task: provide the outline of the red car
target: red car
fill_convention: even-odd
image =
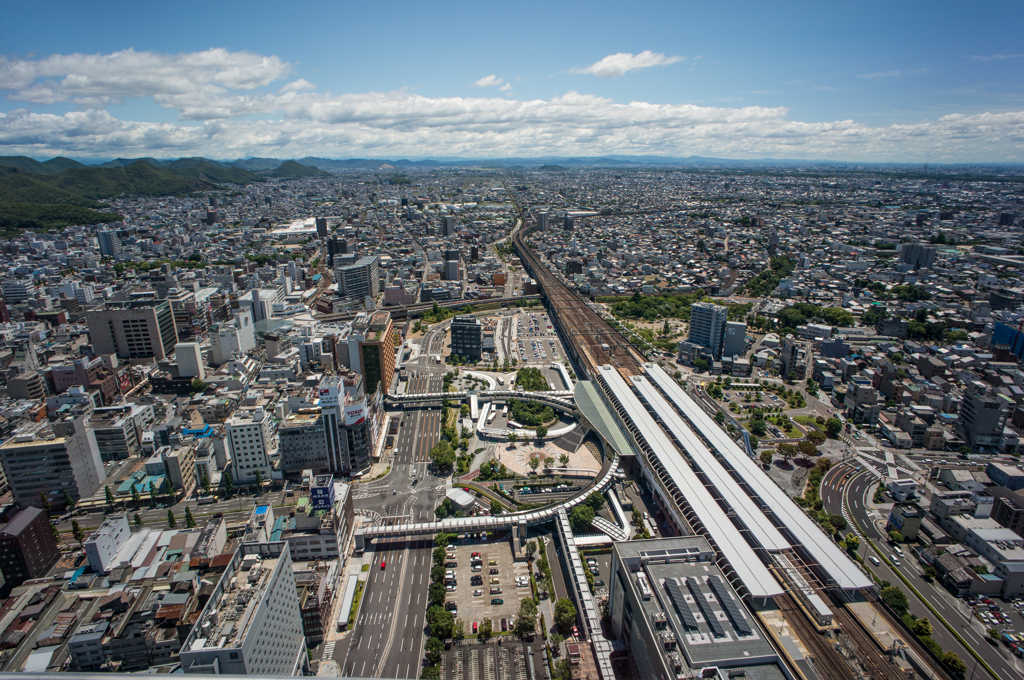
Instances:
[[[478,552],[473,552],[471,556],[473,558],[475,558],[480,557],[480,553]]]
[[[386,561],[382,561],[380,565],[380,569],[383,570],[385,570],[386,566]]]
[[[475,620],[472,625],[472,629],[474,635],[478,633],[478,624]]]

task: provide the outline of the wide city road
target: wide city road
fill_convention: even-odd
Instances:
[[[878,483],[878,478],[867,469],[857,471],[855,464],[845,463],[834,466],[823,478],[821,496],[826,512],[842,515],[844,498],[849,511],[845,515],[848,519],[852,516],[874,542],[875,550],[862,538],[859,554],[867,566],[881,579],[901,588],[908,597],[909,611],[916,616],[926,618],[933,623],[933,638],[943,649],[955,651],[968,666],[967,678],[971,677],[973,668],[977,665],[975,677],[982,678],[988,675],[983,666],[976,663],[970,653],[907,586],[898,576],[902,575],[984,660],[996,673],[1000,680],[1012,679],[1024,680],[1024,664],[1001,646],[994,646],[984,640],[985,629],[964,604],[937,581],[929,582],[923,576],[922,566],[908,548],[902,557],[897,554],[884,534],[885,517],[872,515],[868,503]],[[871,556],[880,562],[877,566],[870,560]],[[848,533],[854,529],[850,527],[843,534]]]

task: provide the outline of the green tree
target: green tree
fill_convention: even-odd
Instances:
[[[450,612],[438,606],[433,606],[428,609],[427,616],[428,624],[430,628],[431,635],[443,639],[450,637],[454,622],[454,615]]]
[[[595,514],[605,507],[607,501],[602,493],[595,491],[588,495],[585,502],[594,512]]]
[[[211,491],[211,484],[208,476],[204,471],[201,477],[201,484],[204,494],[209,494]]]
[[[167,516],[168,527],[173,529],[177,527],[176,519],[172,509],[168,509]]]
[[[842,422],[837,418],[828,418],[825,424],[827,436],[834,439],[838,438],[842,431]]]
[[[859,549],[860,545],[860,538],[855,534],[851,532],[847,534],[844,540],[845,544],[847,550],[851,552],[855,552]]]
[[[507,434],[507,438],[508,442],[513,444],[518,441],[518,434],[514,431],[509,431]]]
[[[503,508],[500,502],[496,500],[492,500],[490,504],[490,515],[498,515],[503,512]]]
[[[548,428],[542,425],[535,428],[535,435],[538,439],[542,439],[546,437],[548,433]]]
[[[447,551],[445,546],[436,546],[432,552],[433,562],[434,566],[442,566],[446,560]]]
[[[572,673],[570,661],[567,659],[560,659],[555,665],[554,672],[552,676],[552,680],[572,680]]]
[[[715,416],[714,414],[714,419],[716,423],[721,424],[725,421],[725,416],[724,412],[720,411],[716,411]]]
[[[133,484],[131,490],[131,497],[133,504],[137,504],[141,502],[141,495],[138,489],[136,484]]]
[[[151,480],[149,483],[149,493],[151,501],[155,506],[157,498],[158,494],[155,486]]]
[[[765,467],[770,466],[773,460],[773,454],[771,449],[766,449],[760,453],[760,460]]]
[[[594,518],[594,510],[585,503],[576,506],[569,512],[569,519],[573,533],[583,533],[589,530]]]
[[[565,640],[564,636],[557,630],[550,635],[551,652],[556,656],[560,655],[560,645]]]
[[[225,498],[231,498],[233,494],[233,483],[230,475],[224,478],[225,488]]]
[[[75,505],[75,501],[66,489],[62,492],[64,501],[65,511],[72,511]]]
[[[963,677],[967,669],[966,665],[955,652],[951,650],[946,650],[941,657],[944,664],[956,675],[960,677]]]
[[[196,393],[203,393],[207,389],[208,385],[207,383],[198,378],[194,378],[191,383],[191,390]]]
[[[532,598],[528,597],[522,600],[514,622],[513,628],[515,632],[521,635],[529,634],[534,632],[536,628],[537,607],[535,602]]]
[[[568,455],[563,453],[559,457],[559,461],[562,467],[567,467],[567,465],[569,461],[569,457]]]
[[[895,612],[901,617],[908,611],[908,601],[906,596],[901,589],[895,586],[890,586],[883,589],[881,595],[881,599]]]
[[[567,598],[563,598],[556,601],[554,612],[554,623],[560,631],[567,634],[576,622],[577,612],[571,601]]]
[[[478,637],[481,642],[486,642],[493,634],[493,626],[492,621],[488,618],[484,618],[480,623],[478,627]]]
[[[83,546],[85,535],[84,531],[79,524],[77,520],[72,520],[72,535],[74,539],[79,543],[80,548]]]
[[[436,666],[441,659],[444,649],[444,644],[442,640],[435,636],[432,636],[426,641],[425,650],[428,662],[432,666]]]
[[[141,516],[139,513],[135,513],[133,517],[133,519],[135,526],[141,528],[143,525],[143,521]]]
[[[914,634],[920,637],[928,637],[932,635],[933,631],[932,623],[926,618],[923,617],[916,619],[912,628]]]
[[[262,491],[263,480],[261,470],[257,469],[254,474],[256,489],[256,494],[257,496],[261,495]]]
[[[451,637],[454,642],[459,643],[464,640],[466,627],[465,621],[460,618],[456,618],[454,622]]]
[[[528,540],[526,546],[526,551],[528,559],[532,560],[537,550],[537,540]]]
[[[446,591],[444,585],[440,582],[432,582],[428,589],[428,601],[431,606],[436,606],[443,607],[444,601],[445,603]]]
[[[49,514],[52,508],[51,503],[45,491],[41,490],[39,494],[41,502],[41,507],[45,513]],[[109,487],[107,487],[107,492],[109,495]]]
[[[185,513],[185,522],[186,528],[192,528],[196,526],[196,522],[192,514],[191,508],[186,504]]]
[[[894,543],[899,543],[903,542],[903,536],[899,531],[895,530],[890,530],[888,534],[889,540]]]
[[[528,465],[534,473],[535,473],[540,465],[541,461],[539,457],[534,456],[528,461]]]

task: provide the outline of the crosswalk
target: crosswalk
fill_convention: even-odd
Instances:
[[[333,655],[337,641],[335,640],[329,640],[324,646],[322,655],[320,659],[331,659]]]

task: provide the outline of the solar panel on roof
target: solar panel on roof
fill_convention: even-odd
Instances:
[[[677,610],[684,625],[688,629],[699,630],[698,624],[676,581],[667,578],[664,584],[665,588],[670,598],[673,602]]]
[[[686,580],[687,585],[693,597],[697,603],[707,623],[716,637],[725,637],[725,632],[704,595],[698,581],[692,577],[688,577]]]
[[[719,602],[721,603],[732,622],[735,629],[742,635],[751,635],[753,632],[748,622],[743,616],[726,585],[718,575],[709,575],[709,582]]]

